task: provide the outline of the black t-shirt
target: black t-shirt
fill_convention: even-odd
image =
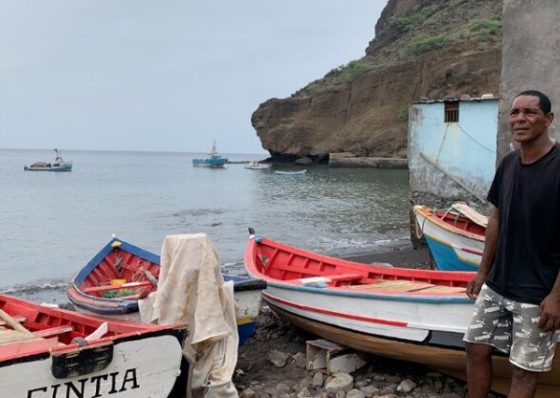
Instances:
[[[526,303],[539,304],[551,292],[560,268],[560,144],[556,143],[550,151],[536,162],[526,165],[522,164],[519,150],[506,155],[499,166],[487,198],[499,210],[499,235],[498,246],[494,264],[486,280],[490,287],[507,298]]]

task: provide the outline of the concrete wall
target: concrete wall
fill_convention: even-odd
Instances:
[[[501,83],[498,144],[498,159],[502,158],[509,150],[511,140],[507,116],[514,96],[523,90],[536,89],[545,93],[551,98],[553,110],[556,115],[555,128],[551,130],[553,137],[560,141],[560,50],[560,31],[558,27],[558,15],[560,15],[560,0],[504,0],[503,30],[502,77]]]
[[[410,186],[414,203],[431,205],[428,203],[417,203],[424,196],[431,201],[435,196],[445,202],[478,197],[482,206],[495,172],[498,99],[487,99],[489,100],[459,102],[459,123],[444,123],[444,102],[415,104],[409,110],[409,126],[408,155],[410,175]]]

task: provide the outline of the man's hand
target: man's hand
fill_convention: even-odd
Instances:
[[[477,298],[482,286],[483,285],[486,278],[486,275],[479,272],[468,282],[466,289],[466,293],[469,298],[473,299],[473,300]]]
[[[560,329],[560,298],[558,295],[551,293],[541,302],[540,306],[541,312],[539,321],[538,325],[543,331],[548,332],[552,332],[556,330]]]

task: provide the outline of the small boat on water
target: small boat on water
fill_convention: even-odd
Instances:
[[[270,165],[268,164],[262,164],[257,161],[250,161],[245,167],[246,169],[257,170],[265,170],[269,169]]]
[[[371,265],[342,260],[306,251],[257,236],[251,231],[244,259],[247,270],[252,276],[266,281],[268,287],[262,294],[267,305],[281,317],[301,328],[321,337],[351,348],[391,358],[416,362],[456,377],[465,379],[466,358],[462,338],[469,324],[473,309],[473,301],[466,296],[465,288],[469,280],[474,276],[474,272],[446,272]],[[540,397],[560,397],[560,345],[551,372],[541,375],[538,392]],[[493,358],[494,377],[493,391],[507,393],[510,368],[507,356],[497,354]]]
[[[207,158],[196,158],[192,160],[193,166],[203,167],[220,168],[224,168],[225,164],[228,162],[228,158],[219,155],[216,149],[216,142],[214,142],[212,150],[209,154]]]
[[[113,238],[88,264],[71,279],[67,292],[67,296],[79,312],[105,318],[137,322],[141,322],[138,301],[157,289],[160,267],[160,256],[140,248],[117,238]],[[263,281],[241,276],[224,275],[224,281],[234,281],[234,298],[236,305],[236,318],[238,327],[240,346],[254,333],[260,301],[260,294],[265,285]]]
[[[274,173],[278,175],[289,176],[300,176],[305,175],[305,174],[307,170],[289,171],[282,171],[278,170]]]
[[[182,349],[187,333],[187,326],[183,324],[161,326],[123,322],[106,321],[64,310],[42,306],[23,300],[0,294],[0,397],[56,398],[61,397],[141,397],[164,398],[169,397],[181,371],[182,359]]]
[[[487,222],[487,218],[463,203],[457,203],[444,210],[435,210],[425,206],[413,206],[416,219],[416,233],[418,237],[424,236],[437,269],[444,271],[476,271],[479,267],[485,242],[485,234]]]
[[[63,172],[67,172],[72,170],[72,162],[64,161],[58,150],[54,149],[56,156],[54,161],[49,163],[47,162],[36,162],[28,166],[24,166],[24,171],[42,171]]]

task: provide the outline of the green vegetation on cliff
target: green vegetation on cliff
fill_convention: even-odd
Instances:
[[[381,67],[385,67],[441,49],[451,45],[470,43],[474,51],[485,51],[501,46],[502,23],[500,18],[486,19],[479,18],[485,11],[473,12],[474,3],[483,3],[482,1],[452,0],[453,1],[439,0],[430,3],[422,2],[407,15],[390,17],[385,23],[372,43],[380,42],[384,44],[382,50],[369,54],[364,57],[333,69],[322,78],[311,82],[293,96],[305,96],[314,95],[324,90],[343,85],[351,84],[365,74]],[[501,0],[488,0],[485,6],[493,6]]]

